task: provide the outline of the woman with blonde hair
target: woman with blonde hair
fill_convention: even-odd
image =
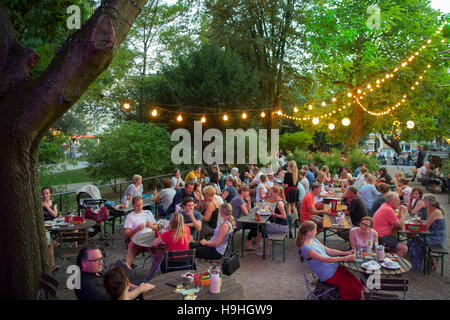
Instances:
[[[137,175],[133,175],[132,182],[128,187],[125,192],[123,197],[122,198],[121,204],[125,204],[126,201],[131,201],[134,197],[138,196],[142,196],[143,190],[142,180],[142,176],[135,174]]]
[[[234,218],[232,214],[232,207],[229,203],[225,203],[220,206],[220,214],[223,220],[222,224],[215,229],[212,238],[208,241],[201,237],[200,243],[191,243],[190,248],[196,248],[196,257],[204,259],[211,259],[216,260],[222,258],[227,248],[228,242],[233,233],[233,231],[236,226]]]
[[[202,215],[202,227],[200,233],[200,238],[208,238],[214,234],[214,230],[216,229],[219,216],[219,203],[215,197],[216,191],[215,187],[210,185],[203,188],[204,202],[201,213]]]
[[[172,214],[169,224],[169,229],[165,232],[159,235],[159,237],[152,242],[152,247],[156,247],[162,244],[167,245],[167,251],[181,251],[189,249],[190,233],[190,228],[184,224],[184,218],[182,214],[176,212]],[[161,269],[162,273],[165,273],[165,260],[161,264]],[[177,267],[181,267],[178,264]]]
[[[313,271],[319,278],[319,280],[328,284],[338,286],[339,300],[361,300],[363,297],[363,285],[354,275],[339,263],[345,261],[355,261],[355,251],[349,251],[345,252],[338,250],[332,249],[325,246],[319,241],[315,237],[317,233],[317,227],[315,223],[311,221],[306,221],[301,224],[298,234],[296,243],[300,248],[300,255]]]
[[[296,162],[293,160],[289,161],[287,166],[288,172],[285,173],[283,182],[284,190],[284,197],[287,202],[287,213],[290,215],[292,212],[295,216],[296,219],[298,216],[296,205],[298,203],[299,195],[299,191],[297,186],[299,175],[297,166]]]

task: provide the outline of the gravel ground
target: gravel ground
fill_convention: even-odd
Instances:
[[[306,298],[307,292],[302,272],[299,264],[298,249],[295,244],[295,239],[288,239],[286,245],[286,262],[282,263],[282,247],[275,247],[275,262],[271,258],[271,247],[267,251],[269,255],[264,261],[258,252],[245,252],[245,256],[240,259],[241,267],[231,277],[238,281],[243,287],[245,300],[260,300],[264,299],[275,300],[301,300]],[[421,272],[408,272],[403,275],[409,279],[409,288],[406,299],[411,300],[445,300],[450,299],[450,263],[448,255],[445,255],[444,276],[440,277],[439,273],[429,275],[425,275]],[[95,241],[100,245],[104,246],[108,258],[107,262],[112,263],[118,259],[123,259],[126,253],[123,238],[116,230],[116,240],[114,246],[105,246],[102,240]],[[437,195],[446,212],[447,225],[449,225],[450,199],[448,193],[442,193]],[[58,299],[77,299],[72,291],[67,289],[63,280],[58,291]],[[338,249],[346,250],[346,245],[341,238],[334,236],[327,240],[327,246]],[[149,261],[143,270],[137,271],[130,276],[132,283],[138,284],[146,275],[145,270],[149,270]],[[240,251],[241,234],[239,231],[235,236],[235,248]],[[203,271],[208,267],[207,263],[198,263],[198,270]],[[140,255],[134,264],[141,266],[144,258]],[[449,236],[445,247],[449,250]],[[322,241],[322,234],[319,234],[318,239]]]

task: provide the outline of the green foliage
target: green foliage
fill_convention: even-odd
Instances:
[[[376,159],[375,154],[370,154],[366,155],[361,149],[355,148],[348,155],[348,165],[352,170],[352,171],[356,170],[357,167],[359,167],[360,163],[365,163],[366,166],[371,173],[376,172],[380,169],[380,164],[378,160]]]
[[[287,160],[295,160],[297,164],[297,167],[300,169],[302,165],[309,165],[312,160],[312,154],[308,151],[304,151],[297,148],[293,153],[293,157],[287,157]]]
[[[66,149],[63,144],[69,144],[69,139],[66,135],[62,133],[58,134],[53,134],[49,131],[42,141],[39,151],[39,162],[42,164],[52,164],[60,162],[64,160],[64,153]]]
[[[450,174],[450,160],[444,160],[440,169],[440,172],[445,176],[449,176]]]
[[[334,149],[329,153],[325,153],[325,165],[329,168],[330,172],[334,173],[337,172],[338,167],[341,166],[345,166],[345,164],[343,160],[342,159],[342,154],[339,150],[335,149]]]
[[[279,144],[281,149],[286,150],[295,150],[296,148],[307,149],[308,146],[313,140],[311,135],[303,131],[297,131],[299,132],[291,133],[285,133],[279,136]]]
[[[145,124],[131,121],[109,130],[105,133],[99,136],[100,143],[96,146],[96,141],[92,141],[86,142],[83,151],[87,152],[88,170],[89,174],[95,182],[108,183],[118,178],[123,178],[130,179],[135,174],[139,174],[145,177],[157,175],[170,172],[173,168],[173,164],[171,160],[171,151],[174,144],[171,140],[169,132],[163,127],[152,123]]]

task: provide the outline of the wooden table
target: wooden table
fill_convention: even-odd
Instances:
[[[345,222],[344,226],[341,226],[337,224],[337,216],[331,216],[327,214],[324,214],[323,219],[323,229],[324,227],[323,236],[323,243],[325,246],[326,242],[326,238],[336,234],[341,231],[349,230],[353,228],[353,227],[350,216],[348,215],[345,216]],[[327,230],[329,234],[327,235]]]
[[[389,276],[393,276],[400,275],[404,273],[409,271],[411,268],[411,264],[407,259],[396,256],[397,261],[400,265],[400,269],[388,269],[382,266],[381,267],[378,271],[380,272],[380,275]],[[370,273],[366,269],[361,266],[363,263],[368,261],[369,260],[365,260],[362,262],[352,261],[340,262],[343,266],[350,270],[366,274]],[[372,272],[373,274],[373,271],[369,271]]]
[[[192,271],[185,270],[172,272],[155,277],[150,283],[155,285],[155,289],[143,294],[144,300],[184,300],[184,296],[180,293],[175,293],[175,288],[167,285],[166,283],[170,281],[177,283],[182,284],[181,275],[187,273],[198,273],[198,271],[190,270]],[[243,297],[243,288],[237,281],[226,275],[221,275],[222,283],[220,293],[212,294],[209,291],[209,286],[200,287],[200,291],[197,294],[197,300],[241,300]]]
[[[237,221],[244,224],[253,224],[257,225],[257,228],[261,227],[262,228],[263,240],[263,260],[265,260],[266,243],[265,226],[266,222],[270,219],[271,215],[264,215],[260,216],[261,220],[262,221],[255,221],[255,214],[257,210],[256,206],[251,209],[251,210],[248,215],[244,215],[240,217]],[[244,255],[244,239],[245,233],[243,228],[242,230],[242,238],[241,257],[245,256]],[[276,207],[276,202],[269,202],[269,203],[274,210]]]
[[[89,219],[84,219],[84,223],[80,224],[74,224],[70,226],[69,225],[61,226],[57,226],[45,225],[46,229],[52,232],[69,231],[80,230],[87,229],[96,225],[97,223],[96,221]],[[57,228],[55,230],[55,227],[59,227]]]

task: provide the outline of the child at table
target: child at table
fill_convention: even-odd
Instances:
[[[345,252],[328,248],[318,241],[315,237],[317,233],[317,227],[315,223],[311,221],[306,221],[301,224],[298,234],[296,243],[300,248],[300,254],[313,271],[319,278],[319,280],[328,284],[338,286],[339,300],[359,300],[363,299],[363,284],[349,271],[337,262],[351,261],[355,261],[355,254],[354,250]],[[338,257],[332,257],[329,255],[342,255]]]

